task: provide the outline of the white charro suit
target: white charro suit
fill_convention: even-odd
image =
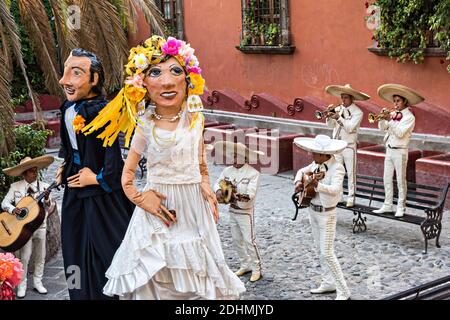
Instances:
[[[298,171],[295,178],[295,183],[302,180],[303,175],[310,172],[325,171],[325,176],[318,184],[316,191],[316,195],[310,202],[314,205],[309,207],[309,215],[313,238],[318,251],[322,270],[322,285],[328,287],[335,286],[339,297],[350,298],[350,292],[345,281],[343,273],[334,251],[334,243],[336,228],[336,206],[340,200],[342,195],[342,187],[345,171],[343,165],[336,161],[333,156],[320,166],[314,162]],[[317,211],[321,206],[325,211],[321,212]]]
[[[247,194],[251,199],[246,202],[236,201],[235,208],[230,206],[229,211],[229,221],[233,242],[238,252],[242,269],[250,269],[254,272],[261,271],[261,260],[256,241],[254,221],[254,205],[256,197],[260,173],[255,169],[246,163],[244,166],[238,169],[232,166],[226,167],[222,172],[214,186],[215,193],[220,189],[219,182],[224,179],[227,179],[236,185],[236,190],[238,194]]]
[[[384,141],[386,148],[386,153],[384,165],[384,171],[385,205],[392,205],[393,201],[393,176],[395,171],[397,179],[398,193],[398,206],[397,210],[405,210],[405,206],[407,190],[407,185],[406,174],[408,158],[408,149],[410,140],[415,124],[415,118],[409,108],[406,108],[401,111],[402,117],[399,121],[391,120],[387,121],[385,120],[379,121],[378,128],[387,133],[385,134]]]
[[[46,216],[42,224],[33,234],[29,241],[21,248],[15,254],[21,261],[23,265],[24,275],[19,287],[27,287],[27,276],[28,266],[32,253],[35,252],[35,259],[33,279],[35,284],[41,284],[44,272],[45,259],[46,255],[46,233],[47,229],[46,224],[48,213],[55,209],[56,203],[50,200],[43,202]],[[10,189],[2,202],[2,208],[10,213],[11,213],[20,200],[29,195],[33,196],[35,198],[50,186],[46,183],[41,181],[36,181],[30,184],[23,180],[21,180],[10,185]]]
[[[326,121],[327,125],[333,128],[332,138],[347,141],[347,147],[340,153],[335,155],[336,160],[340,163],[345,165],[348,177],[348,191],[349,189],[348,198],[354,198],[356,190],[356,175],[357,153],[357,140],[358,132],[363,116],[363,111],[353,103],[346,108],[342,106],[343,110],[342,114],[337,120],[329,118]]]

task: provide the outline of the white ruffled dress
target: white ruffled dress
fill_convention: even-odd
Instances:
[[[148,114],[144,115],[132,141],[131,149],[147,157],[147,181],[144,190],[153,189],[167,196],[163,203],[167,208],[176,210],[177,222],[168,227],[157,217],[136,207],[122,243],[115,255],[111,265],[105,274],[108,280],[104,288],[104,295],[117,295],[122,299],[238,299],[240,294],[245,291],[244,283],[230,270],[225,261],[218,232],[208,203],[203,197],[200,186],[201,178],[199,167],[199,144],[202,138],[203,119],[201,115],[191,124],[191,115],[184,112],[177,128],[174,132],[157,129]]]

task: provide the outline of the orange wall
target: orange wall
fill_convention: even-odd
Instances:
[[[375,104],[386,105],[376,94],[377,87],[384,83],[399,83],[416,89],[431,103],[442,106],[450,112],[450,76],[440,58],[427,57],[424,64],[418,65],[411,63],[401,64],[387,57],[380,57],[366,50],[372,43],[370,30],[366,28],[364,18],[366,11],[363,0],[290,0],[290,22],[292,42],[296,49],[293,55],[245,54],[234,48],[239,44],[241,27],[241,0],[184,0],[185,38],[195,49],[210,90],[231,89],[248,98],[254,93],[266,92],[278,97],[287,102],[291,102],[296,97],[311,95],[333,103],[335,99],[323,92],[324,86],[335,83],[342,84],[349,83],[354,87],[371,95]]]

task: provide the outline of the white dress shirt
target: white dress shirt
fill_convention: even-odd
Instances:
[[[320,165],[321,172],[326,170],[324,178],[320,180],[316,189],[316,196],[310,202],[315,205],[320,205],[326,208],[335,207],[341,199],[343,188],[343,181],[345,174],[345,169],[343,165],[337,162],[333,155],[329,160]],[[303,175],[310,172],[314,172],[319,166],[317,163],[313,162],[309,165],[299,170],[296,175],[294,182],[301,181]]]
[[[363,113],[359,107],[353,103],[347,107],[340,106],[344,109],[341,116],[336,120],[335,119],[327,118],[326,122],[328,126],[333,128],[333,139],[338,139],[346,141],[349,144],[357,144],[357,139],[358,131],[363,117]]]
[[[214,191],[216,192],[220,189],[219,182],[224,179],[228,179],[236,186],[236,190],[238,194],[245,194],[249,196],[250,200],[245,202],[241,201],[237,201],[236,205],[240,208],[238,209],[233,208],[233,211],[240,213],[250,214],[253,212],[255,199],[256,197],[259,180],[260,173],[258,171],[248,164],[244,164],[244,166],[238,169],[232,166],[227,167],[224,169],[214,185]]]
[[[78,150],[76,135],[75,131],[73,127],[73,121],[78,113],[75,111],[75,107],[76,103],[75,103],[67,109],[65,113],[65,122],[70,141],[71,145],[74,150]]]
[[[408,149],[409,143],[415,124],[415,117],[412,113],[409,108],[406,108],[401,111],[402,117],[399,121],[389,120],[390,121],[384,120],[379,121],[378,125],[379,129],[386,132],[384,139],[385,145],[393,148],[397,148]]]

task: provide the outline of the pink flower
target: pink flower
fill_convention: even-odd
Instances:
[[[191,73],[201,74],[201,68],[197,67],[198,66],[195,66],[191,67],[187,67],[188,72],[190,73],[193,72]]]
[[[186,59],[191,56],[193,56],[195,51],[194,49],[190,47],[190,44],[183,43],[183,44],[180,48],[178,54],[182,56],[185,60]]]
[[[0,284],[0,300],[13,300],[15,299],[15,295],[13,289],[13,287],[7,282],[9,281],[5,281],[1,286]]]
[[[143,80],[141,74],[137,74],[133,77],[129,76],[125,81],[125,83],[129,85],[133,85],[134,87],[143,88]]]
[[[179,50],[182,45],[182,41],[180,40],[178,40],[172,37],[168,37],[167,42],[163,45],[161,49],[164,54],[173,55],[177,55],[179,54]]]
[[[13,288],[17,286],[20,282],[23,274],[24,273],[23,266],[19,259],[15,258],[13,254],[11,253],[0,253],[0,273],[4,275],[2,276],[6,276],[5,282],[8,281]],[[12,273],[11,275],[9,271],[7,271],[7,267],[8,265],[12,266]],[[3,262],[3,267],[1,267],[2,263],[1,262]]]

